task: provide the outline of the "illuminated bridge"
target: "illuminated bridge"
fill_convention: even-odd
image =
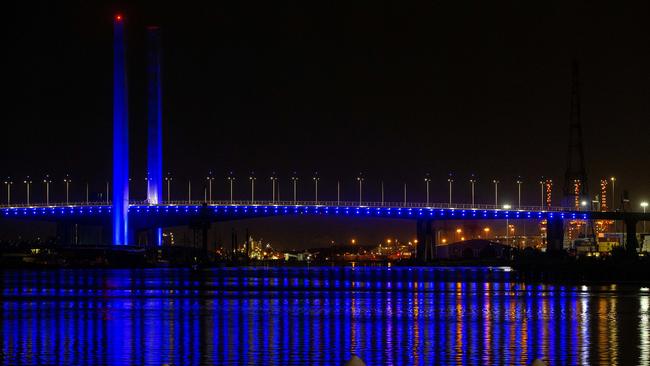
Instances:
[[[564,221],[597,219],[620,220],[626,223],[628,240],[626,244],[629,249],[636,248],[636,225],[638,221],[650,219],[650,214],[637,213],[587,211],[575,211],[561,207],[544,208],[523,206],[515,209],[484,205],[455,204],[441,203],[434,204],[401,202],[288,201],[174,201],[155,205],[144,202],[131,202],[128,207],[129,233],[129,242],[134,243],[134,235],[140,232],[154,232],[157,228],[188,225],[204,230],[203,237],[207,238],[206,232],[213,222],[277,216],[309,216],[358,217],[411,220],[416,222],[419,258],[427,260],[435,256],[436,230],[432,224],[436,221],[463,220],[546,220],[548,224],[547,241],[549,250],[562,250],[564,239]],[[63,243],[69,242],[73,225],[102,226],[105,238],[110,236],[113,205],[105,202],[83,202],[66,204],[1,206],[0,213],[4,219],[32,220],[56,222],[58,234]]]
[[[617,220],[625,222],[627,234],[627,247],[631,252],[637,248],[636,225],[639,220],[649,220],[650,215],[638,213],[582,211],[559,207],[519,207],[515,209],[505,206],[449,204],[364,202],[360,199],[355,202],[331,201],[190,201],[164,202],[162,198],[163,172],[161,62],[161,33],[158,27],[147,27],[147,132],[147,201],[133,202],[129,194],[129,137],[125,32],[125,18],[116,14],[114,21],[113,68],[113,130],[112,189],[110,202],[91,202],[67,204],[23,205],[0,206],[0,220],[17,220],[48,221],[57,223],[57,236],[61,244],[72,244],[73,233],[81,226],[95,226],[101,228],[94,244],[129,245],[137,243],[136,236],[146,231],[148,245],[162,246],[162,228],[187,225],[203,231],[203,246],[207,249],[207,232],[212,222],[274,216],[298,216],[369,217],[412,220],[416,223],[418,241],[417,256],[424,260],[434,257],[436,252],[436,230],[432,224],[436,220],[547,220],[547,250],[562,250],[564,242],[564,220],[581,220],[596,219]],[[575,196],[576,201],[588,198]],[[27,191],[29,203],[29,185]]]

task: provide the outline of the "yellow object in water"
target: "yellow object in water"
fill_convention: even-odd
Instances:
[[[343,365],[346,366],[366,366],[366,365],[358,356],[354,355]]]

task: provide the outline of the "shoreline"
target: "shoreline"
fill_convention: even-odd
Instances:
[[[388,261],[361,261],[357,262],[341,261],[290,261],[268,260],[251,261],[237,260],[208,260],[204,257],[199,257],[199,250],[194,250],[185,254],[181,260],[172,261],[160,259],[158,250],[149,250],[142,248],[103,248],[65,248],[55,255],[15,256],[4,252],[0,258],[0,272],[22,270],[32,271],[78,269],[126,269],[187,268],[197,272],[204,270],[224,268],[274,268],[331,267],[350,268],[393,268],[466,269],[485,269],[496,272],[508,272],[513,281],[527,283],[599,285],[608,284],[629,284],[650,285],[650,258],[644,257],[612,256],[603,258],[577,258],[566,255],[553,256],[541,254],[531,256],[519,256],[512,259],[456,259],[444,260],[440,259],[427,263],[418,262],[414,260]],[[23,258],[32,258],[26,262]]]

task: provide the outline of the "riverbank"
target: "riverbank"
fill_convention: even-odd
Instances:
[[[605,257],[576,257],[563,254],[550,255],[539,252],[519,253],[508,259],[486,258],[464,259],[440,259],[425,263],[414,260],[388,261],[320,261],[248,260],[242,257],[222,258],[215,256],[206,256],[202,250],[192,247],[145,248],[139,247],[49,247],[27,250],[21,249],[5,250],[0,253],[0,269],[37,269],[82,268],[144,268],[183,267],[196,269],[226,267],[301,267],[305,266],[378,267],[421,267],[444,268],[464,267],[487,268],[511,268],[515,279],[522,282],[567,283],[635,283],[650,284],[650,257],[632,257],[622,254],[617,254]]]

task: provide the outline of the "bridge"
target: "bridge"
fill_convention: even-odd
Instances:
[[[415,221],[418,239],[417,256],[425,261],[436,256],[436,230],[431,223],[444,220],[547,220],[547,250],[563,250],[565,220],[589,220],[593,219],[616,220],[625,222],[627,237],[626,247],[633,253],[637,249],[636,228],[638,221],[650,219],[650,214],[643,213],[590,211],[566,207],[505,206],[451,203],[451,178],[450,183],[450,203],[388,202],[364,202],[361,198],[361,178],[359,178],[360,200],[355,202],[333,201],[266,201],[254,200],[251,193],[251,201],[163,201],[162,153],[161,50],[160,29],[156,27],[147,27],[148,130],[147,153],[147,196],[145,201],[132,201],[129,195],[129,154],[126,63],[125,57],[124,16],[118,15],[114,18],[113,99],[113,188],[111,201],[50,204],[17,204],[0,206],[0,220],[33,220],[55,222],[62,245],[70,242],[73,225],[101,226],[101,244],[126,245],[135,243],[134,238],[138,232],[145,232],[153,245],[162,245],[162,227],[190,225],[203,231],[203,242],[207,249],[207,230],[212,222],[274,216],[308,216],[373,217]],[[588,198],[576,194],[574,202],[580,202]],[[29,203],[29,184],[26,195]]]
[[[204,245],[207,246],[207,231],[212,223],[233,220],[279,216],[300,216],[369,217],[415,221],[418,241],[418,257],[424,260],[432,259],[436,252],[436,228],[432,224],[437,221],[468,220],[547,220],[547,249],[559,251],[563,249],[565,220],[619,220],[625,223],[627,235],[626,247],[631,251],[637,249],[636,228],[638,221],[650,220],[650,213],[625,212],[577,211],[562,207],[521,206],[517,208],[501,207],[493,205],[405,202],[293,201],[189,201],[185,200],[151,204],[144,201],[131,201],[128,206],[128,219],[130,223],[128,237],[129,242],[133,242],[134,235],[140,232],[154,233],[159,228],[186,225],[201,228]],[[104,241],[110,242],[111,222],[113,215],[113,205],[109,202],[76,202],[51,204],[21,204],[0,206],[0,215],[5,219],[31,220],[55,222],[60,240],[65,244],[70,244],[72,225],[102,226]],[[155,236],[150,236],[151,240],[155,243]]]

